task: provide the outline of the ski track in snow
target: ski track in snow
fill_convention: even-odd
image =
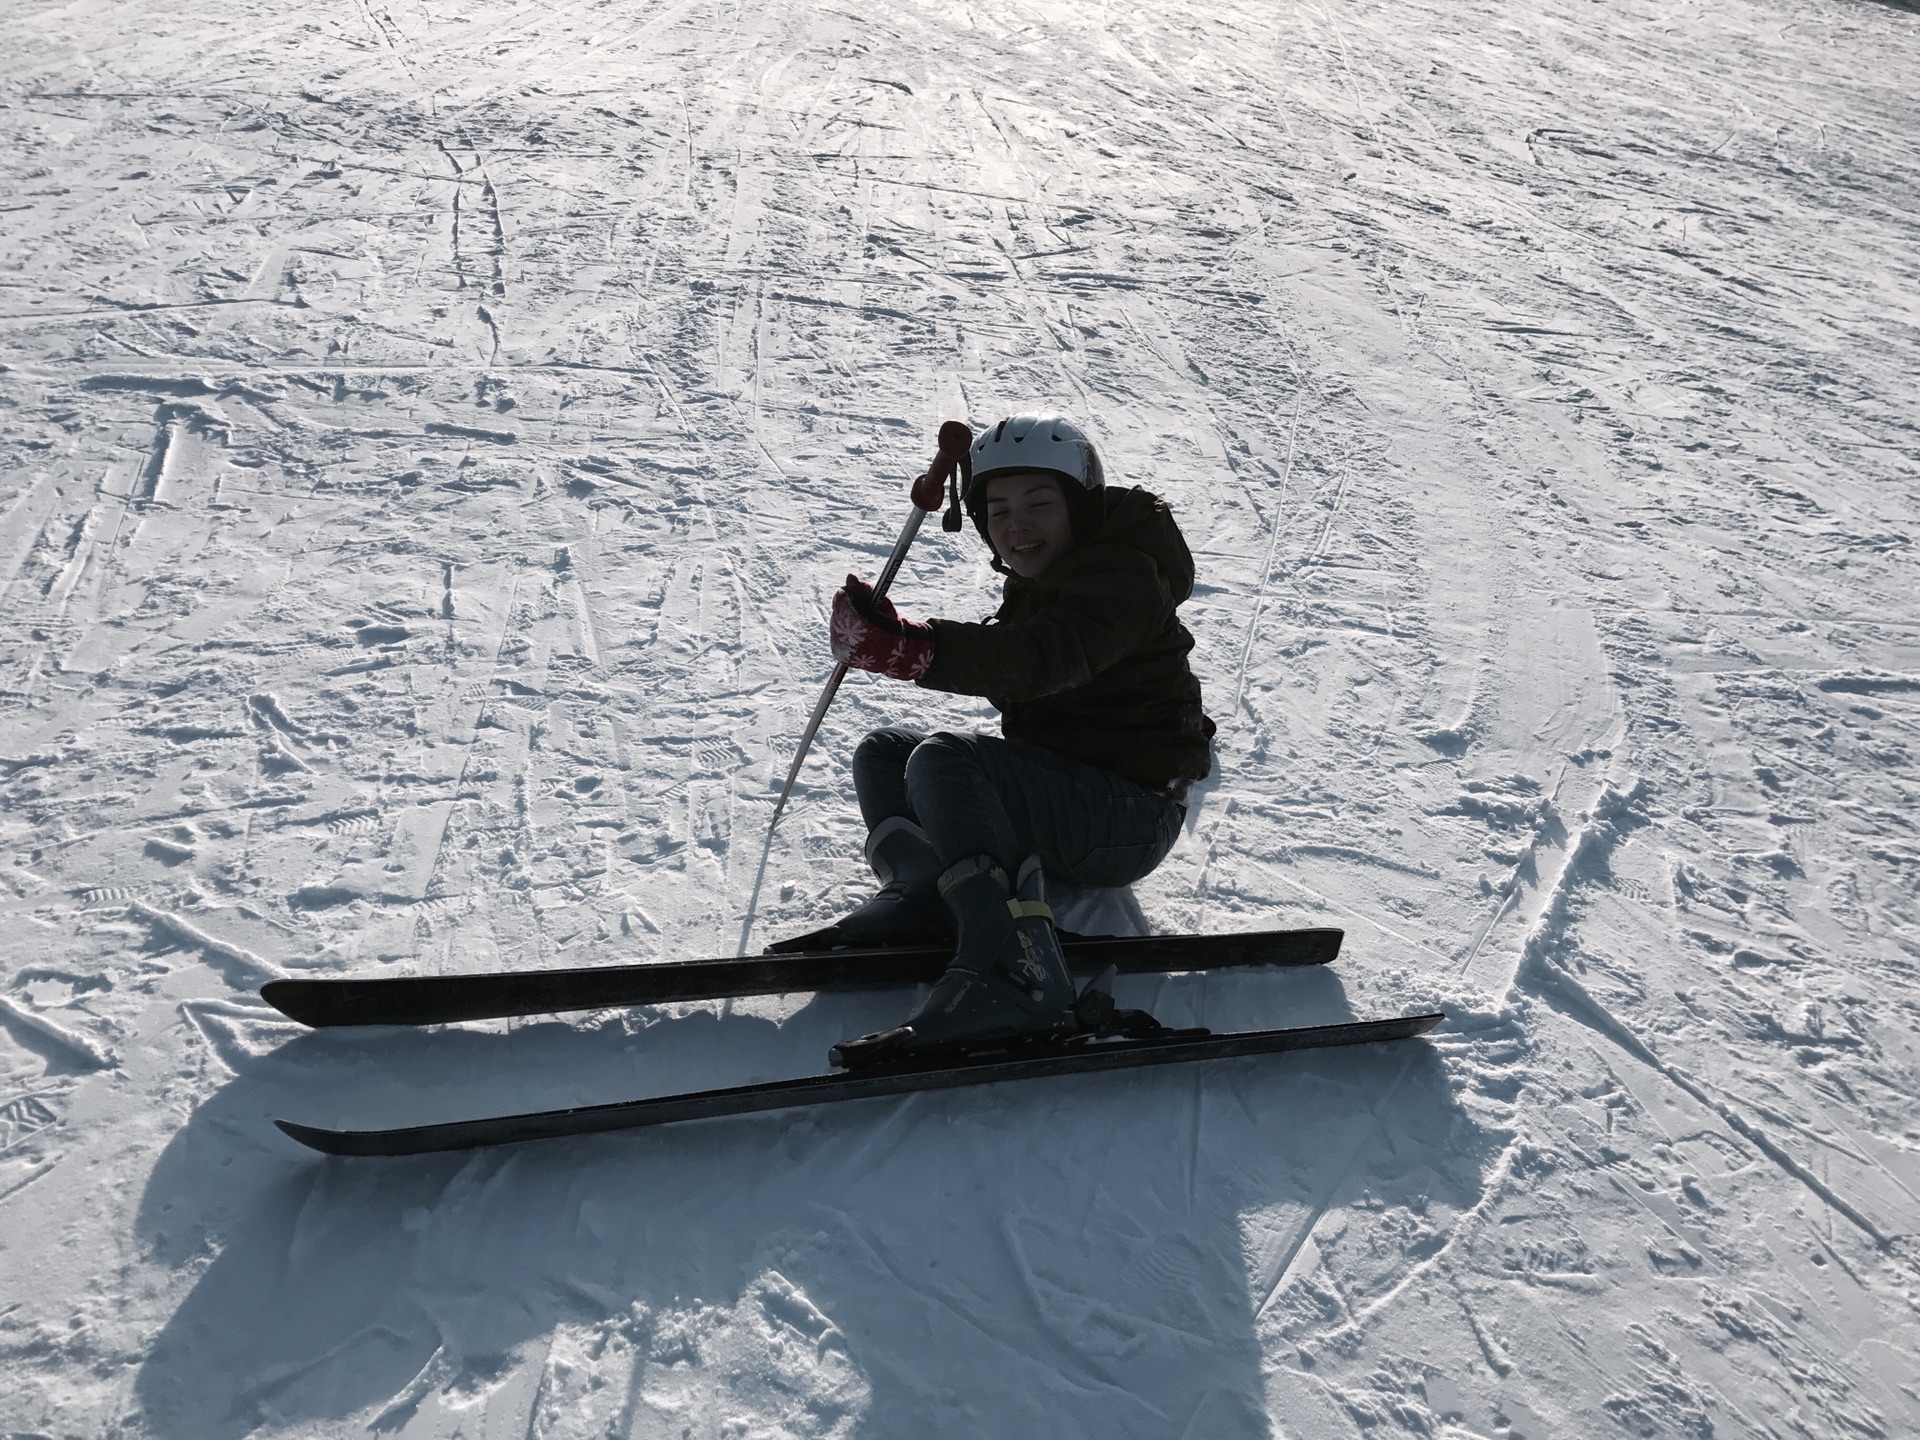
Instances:
[[[20,3],[5,18],[0,374],[0,1431],[196,1440],[296,1436],[1861,1436],[1920,1434],[1917,889],[1920,206],[1920,14],[1867,0],[1588,4],[744,6],[711,1]],[[1224,763],[1141,902],[1162,930],[1338,923],[1348,947],[1331,972],[1128,981],[1166,1021],[1234,1028],[1446,1007],[1433,1043],[939,1096],[394,1164],[320,1162],[271,1130],[272,1116],[380,1125],[620,1098],[817,1071],[832,1039],[897,1018],[904,996],[797,997],[388,1034],[301,1032],[252,994],[271,974],[432,973],[726,953],[737,939],[775,790],[825,672],[824,600],[845,569],[878,569],[938,424],[1039,402],[1089,424],[1114,475],[1172,500],[1201,566],[1188,617]],[[855,676],[833,708],[772,851],[755,941],[821,923],[863,888],[847,753],[874,723],[973,727],[982,707]],[[983,614],[992,580],[976,545],[926,530],[895,592],[909,613]]]

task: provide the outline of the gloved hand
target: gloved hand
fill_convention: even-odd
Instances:
[[[835,594],[832,607],[830,640],[834,658],[850,666],[902,680],[917,680],[931,665],[935,652],[934,632],[928,623],[903,621],[888,598],[875,595],[871,586],[850,573],[844,587]]]

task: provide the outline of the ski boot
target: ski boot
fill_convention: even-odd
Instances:
[[[954,940],[953,921],[936,890],[940,861],[921,828],[903,817],[887,817],[869,835],[865,855],[881,886],[879,892],[835,924],[767,946],[767,954],[905,945],[949,946]]]
[[[959,940],[954,959],[926,998],[901,1026],[840,1043],[829,1052],[833,1064],[854,1070],[933,1052],[956,1054],[979,1048],[1004,1048],[1007,1042],[1068,1035],[1080,1028],[1075,1009],[1078,998],[1044,899],[1041,867],[1037,857],[1027,859],[1014,883],[990,856],[978,855],[958,862],[939,877],[938,890],[958,922]]]

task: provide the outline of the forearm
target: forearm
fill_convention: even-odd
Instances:
[[[934,660],[918,681],[923,687],[953,693],[987,696],[1016,701],[1035,697],[1083,683],[1090,673],[1084,652],[1063,627],[1048,627],[1050,634],[1033,625],[992,625],[936,619],[931,622],[934,630]]]
[[[918,679],[923,686],[942,691],[983,696],[1010,703],[1033,700],[1082,686],[1130,652],[1147,629],[1150,617],[1124,613],[1096,617],[1068,612],[1020,622],[983,624],[933,619],[934,661]]]

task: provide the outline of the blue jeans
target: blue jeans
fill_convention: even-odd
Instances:
[[[856,749],[852,767],[859,802],[869,831],[889,817],[900,816],[920,824],[945,867],[976,854],[992,855],[1011,875],[1028,856],[1037,854],[1047,874],[1079,885],[1103,887],[1127,885],[1152,871],[1172,848],[1184,819],[1184,807],[1104,768],[1063,758],[1039,747],[988,736],[942,732],[930,736],[889,727],[871,732]]]

